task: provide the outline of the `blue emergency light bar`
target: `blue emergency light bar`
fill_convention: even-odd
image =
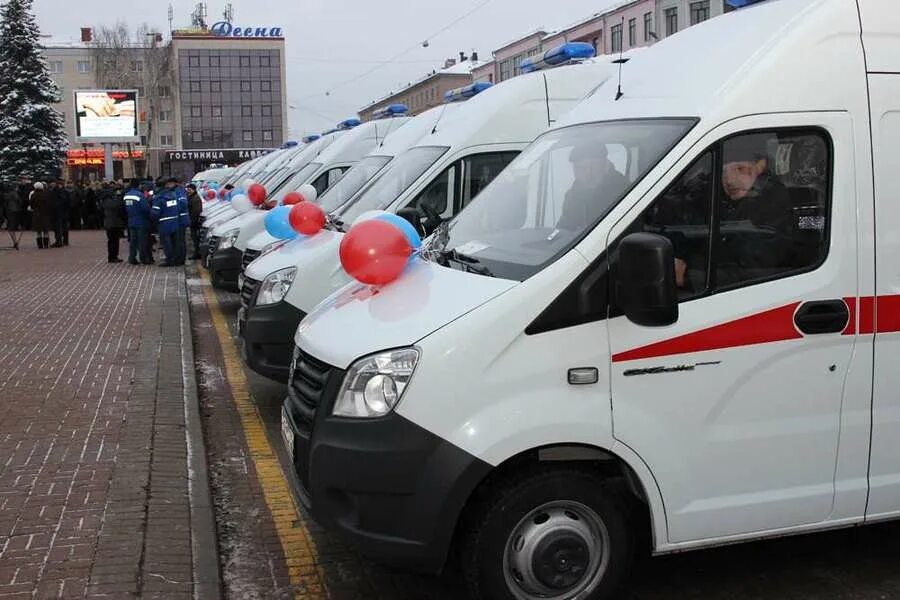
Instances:
[[[520,70],[524,73],[529,73],[570,63],[577,60],[585,60],[596,56],[596,51],[591,44],[583,42],[568,42],[559,46],[546,51],[541,58],[526,58],[520,64]]]
[[[373,112],[372,118],[376,120],[391,118],[402,116],[408,113],[408,107],[404,104],[391,104],[391,105]]]
[[[493,84],[486,82],[478,82],[467,86],[451,90],[445,93],[444,102],[447,103],[467,100],[477,95],[490,88]]]
[[[354,128],[358,126],[362,123],[360,119],[356,118],[351,118],[340,122],[336,125],[336,130],[340,131],[344,130],[348,130]]]
[[[726,0],[727,4],[735,8],[742,8],[754,4],[761,2],[763,0]]]
[[[302,142],[305,144],[308,144],[317,140],[322,136],[315,134],[302,138]]]
[[[281,149],[285,149],[295,147],[299,145],[297,141],[286,141],[281,147]]]

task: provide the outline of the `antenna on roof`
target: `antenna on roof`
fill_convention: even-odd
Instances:
[[[171,3],[169,3],[168,8],[168,20],[170,29],[170,33],[174,28],[173,24],[174,20],[174,11],[173,7]]]
[[[234,16],[234,12],[232,3],[227,3],[224,10],[223,15],[224,20],[229,23],[233,22]]]
[[[625,19],[623,15],[622,19],[622,23],[620,31],[619,50],[619,58],[612,63],[614,64],[618,64],[618,86],[615,100],[617,101],[624,95],[622,91],[622,68],[627,59],[624,58],[624,44],[621,35],[622,29],[624,29],[624,23]]]

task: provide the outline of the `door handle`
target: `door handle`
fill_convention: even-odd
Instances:
[[[796,326],[802,333],[810,335],[842,332],[848,326],[850,315],[849,310],[844,300],[827,300],[802,303],[794,317],[794,322]]]

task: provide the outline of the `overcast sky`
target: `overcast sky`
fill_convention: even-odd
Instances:
[[[232,0],[235,23],[247,27],[281,26],[285,32],[287,61],[287,88],[290,137],[320,131],[353,114],[367,104],[443,65],[444,59],[477,50],[481,58],[490,57],[490,51],[505,42],[539,28],[554,30],[611,6],[616,0],[409,0]],[[124,21],[134,28],[144,22],[168,32],[167,2],[163,0],[112,2],[105,0],[34,0],[34,7],[42,33],[61,38],[77,38],[80,26],[94,26]],[[188,25],[195,0],[172,0],[175,28]],[[207,0],[210,23],[220,20],[226,0]],[[366,72],[407,50],[400,58],[364,76]],[[439,34],[432,36],[474,9],[474,13]],[[420,44],[428,38],[429,48]]]

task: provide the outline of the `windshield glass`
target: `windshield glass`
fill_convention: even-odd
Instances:
[[[353,222],[357,217],[367,211],[387,208],[447,151],[448,147],[419,147],[410,150],[398,157],[394,161],[370,187],[362,193],[355,202],[340,213],[341,221],[348,224]]]
[[[321,163],[309,163],[290,178],[285,184],[280,186],[272,198],[280,204],[285,195],[289,192],[297,190],[303,184],[322,166]]]
[[[576,244],[625,196],[691,128],[696,121],[689,119],[653,119],[597,123],[570,127],[549,133],[539,138],[502,173],[449,225],[442,248],[443,254],[468,270],[507,279],[524,280],[538,272]]]
[[[353,167],[330,189],[319,199],[320,205],[326,213],[335,211],[341,207],[351,198],[392,159],[387,156],[370,156],[363,159]]]

